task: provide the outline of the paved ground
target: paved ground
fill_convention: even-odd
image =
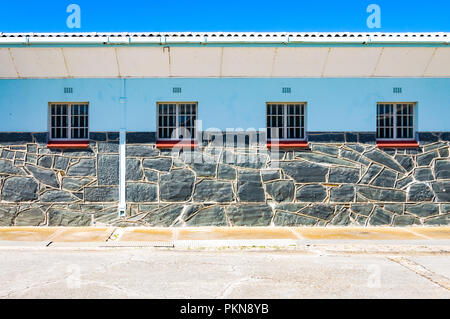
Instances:
[[[285,229],[224,229],[202,228],[185,230],[98,228],[79,229],[37,228],[0,228],[0,298],[368,298],[450,298],[450,234],[449,227],[403,229],[381,228]]]

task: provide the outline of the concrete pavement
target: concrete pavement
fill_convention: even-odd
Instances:
[[[0,228],[0,298],[264,298],[450,298],[450,227],[370,228],[278,228],[274,227],[260,228],[112,228],[20,227],[8,228]]]
[[[448,253],[422,254],[418,253],[386,254],[338,252],[315,248],[300,250],[270,250],[260,249],[203,251],[199,250],[176,250],[164,248],[84,248],[39,248],[0,249],[0,298],[450,298],[449,272],[450,260]]]

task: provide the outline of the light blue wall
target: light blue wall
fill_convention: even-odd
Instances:
[[[418,131],[450,131],[450,79],[381,78],[361,79],[352,78],[342,79],[278,79],[255,78],[239,79],[235,78],[173,79],[54,79],[0,80],[0,131],[47,131],[47,120],[48,102],[79,101],[86,101],[90,103],[90,131],[117,131],[120,127],[122,117],[120,103],[122,81],[126,82],[127,108],[127,131],[156,131],[156,101],[197,101],[199,105],[199,118],[203,120],[203,129],[214,127],[219,129],[236,128],[246,129],[252,127],[257,129],[265,127],[265,103],[288,101],[307,102],[307,131],[375,131],[375,119],[376,103],[382,101],[394,102],[399,101],[418,102]],[[292,87],[292,94],[281,93],[282,87]],[[181,94],[171,93],[174,86],[183,88]],[[73,87],[73,94],[67,94],[63,92],[64,87]],[[403,93],[393,94],[393,87],[402,87]]]

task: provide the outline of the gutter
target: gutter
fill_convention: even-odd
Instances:
[[[270,34],[262,33],[180,33],[165,34],[159,33],[145,35],[125,33],[112,33],[108,34],[92,33],[56,33],[48,34],[32,33],[28,34],[6,33],[0,33],[0,45],[113,45],[152,44],[166,45],[175,44],[286,44],[291,43],[314,44],[365,44],[369,43],[376,44],[432,44],[449,45],[450,33],[441,32],[437,33],[327,33],[320,33],[303,33],[299,34],[289,33],[274,33]]]

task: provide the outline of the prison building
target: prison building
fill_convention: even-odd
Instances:
[[[450,225],[450,62],[449,33],[207,33],[126,33],[0,33],[0,226],[77,226],[96,225],[139,226],[298,226],[360,225],[365,226]]]

